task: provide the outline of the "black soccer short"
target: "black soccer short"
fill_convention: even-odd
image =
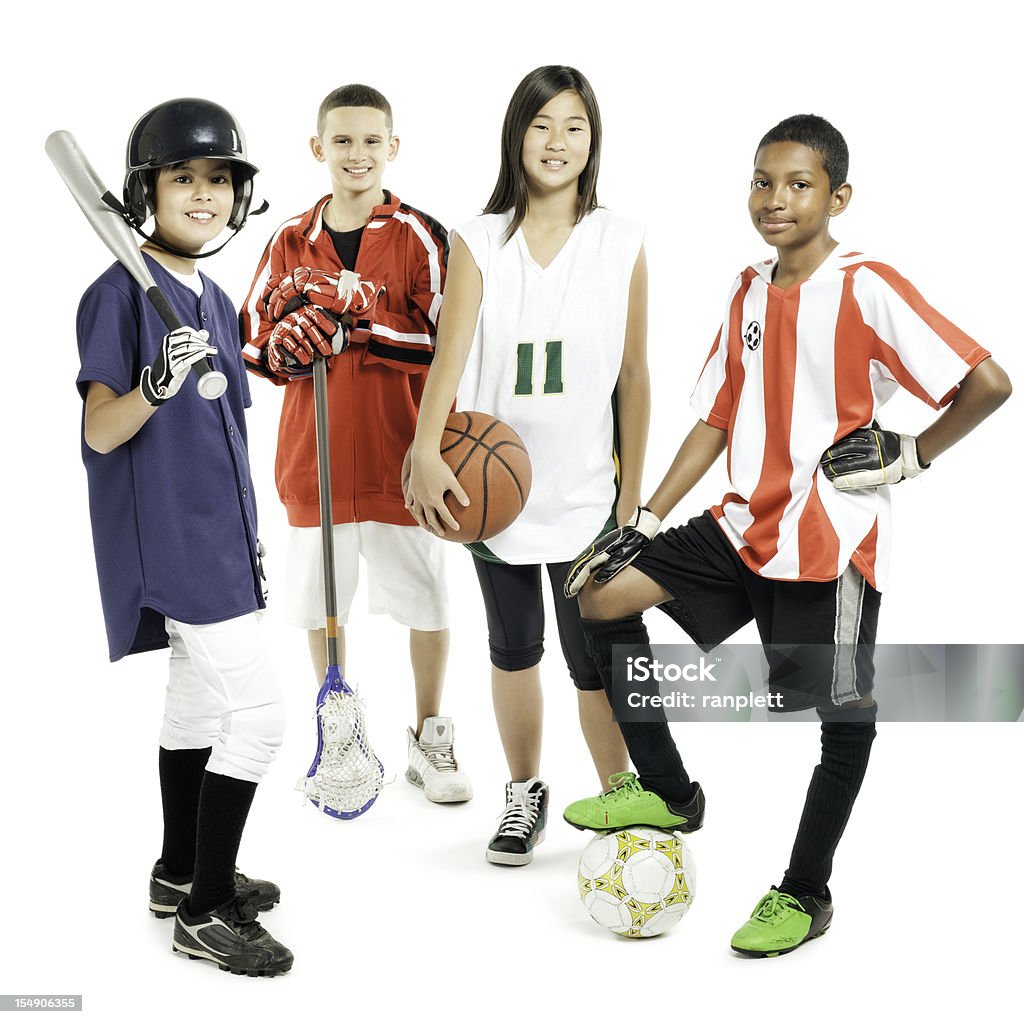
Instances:
[[[838,579],[825,582],[783,581],[764,578],[747,568],[709,511],[684,525],[661,532],[631,565],[660,584],[674,597],[658,607],[674,619],[703,651],[710,651],[751,620],[755,620],[768,662],[770,691],[781,696],[782,712],[843,706],[872,692],[874,675],[873,654],[881,596],[851,563]]]
[[[531,668],[540,662],[544,649],[544,610],[540,564],[516,565],[489,562],[474,555],[474,562],[484,600],[488,627],[491,663],[496,667],[509,672]],[[546,564],[553,593],[558,633],[564,658],[574,685],[581,690],[602,690],[603,686],[595,664],[586,651],[577,600],[564,597],[563,587],[571,562]]]

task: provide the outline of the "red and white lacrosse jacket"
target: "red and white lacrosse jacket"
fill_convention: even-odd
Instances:
[[[274,324],[259,315],[257,305],[269,277],[301,266],[337,273],[346,268],[386,289],[366,320],[359,321],[352,332],[348,349],[334,358],[327,375],[334,524],[367,521],[411,526],[416,524],[405,508],[401,485],[401,464],[413,437],[425,376],[432,359],[445,276],[448,244],[445,229],[436,221],[385,191],[385,204],[375,207],[364,230],[355,267],[343,267],[321,217],[330,195],[324,197],[310,210],[283,223],[265,248],[240,316],[244,361],[249,370],[285,386],[276,460],[276,483],[291,526],[310,527],[320,524],[312,377],[288,381],[272,376],[261,356]]]

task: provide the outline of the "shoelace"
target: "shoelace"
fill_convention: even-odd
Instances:
[[[615,802],[627,796],[636,795],[643,792],[643,788],[635,774],[631,772],[622,772],[611,775],[608,781],[614,788],[607,793],[601,795],[599,799],[603,802]]]
[[[240,936],[248,940],[258,939],[266,932],[257,921],[257,912],[250,901],[236,896],[233,900],[217,908],[215,912],[224,920],[232,925]]]
[[[790,894],[777,891],[772,891],[761,900],[752,916],[763,921],[768,921],[787,910],[802,911],[799,902]]]
[[[511,797],[504,810],[498,818],[499,823],[497,835],[508,835],[524,838],[532,831],[538,817],[541,794],[528,792],[519,797]]]
[[[453,754],[453,745],[444,743],[430,744],[418,743],[419,748],[432,766],[440,772],[458,772],[458,766]]]

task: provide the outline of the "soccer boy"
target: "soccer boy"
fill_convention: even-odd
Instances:
[[[753,618],[769,657],[769,685],[787,711],[816,708],[822,723],[822,761],[814,770],[788,868],[733,937],[732,949],[756,957],[788,952],[827,929],[833,913],[828,884],[835,852],[862,782],[875,733],[871,654],[891,541],[889,485],[917,475],[997,408],[1010,394],[1009,380],[987,351],[928,306],[914,288],[888,265],[837,244],[828,228],[850,202],[847,143],[834,127],[816,115],[789,117],[764,136],[757,150],[748,206],[754,226],[779,255],[745,269],[733,284],[724,321],[691,400],[699,418],[648,505],[638,510],[631,524],[607,536],[578,558],[566,590],[579,593],[589,648],[612,695],[612,646],[624,656],[650,654],[641,612],[655,604],[675,619],[702,649],[710,650]],[[575,803],[565,810],[566,819],[577,827],[606,829],[641,823],[687,831],[700,826],[681,812],[692,785],[663,721],[622,723],[638,775],[619,791]],[[721,503],[683,526],[658,534],[661,522],[726,449],[731,489]],[[876,427],[874,416],[898,384],[944,413],[917,438]]]

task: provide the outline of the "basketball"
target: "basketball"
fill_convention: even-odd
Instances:
[[[525,445],[515,431],[505,423],[487,414],[474,411],[458,411],[449,416],[442,436],[440,453],[464,489],[471,503],[465,508],[449,493],[445,500],[447,507],[460,526],[459,532],[447,530],[443,539],[461,543],[484,541],[506,529],[520,514],[528,498],[532,480],[531,464]]]

